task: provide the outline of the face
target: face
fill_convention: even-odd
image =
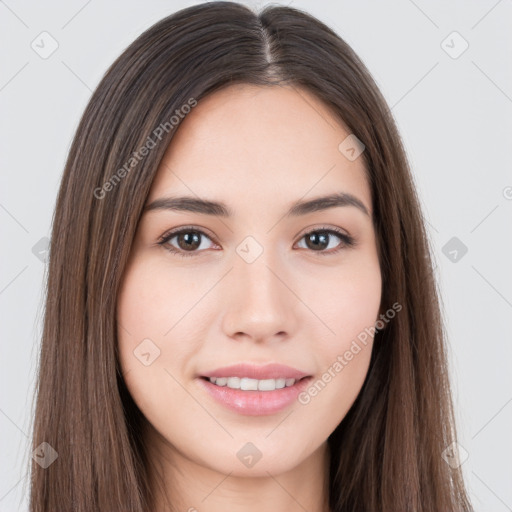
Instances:
[[[153,206],[141,216],[117,304],[119,357],[129,391],[150,425],[152,439],[169,458],[175,456],[225,474],[258,476],[285,472],[300,465],[321,448],[355,401],[368,371],[373,341],[367,330],[378,320],[382,280],[372,220],[371,195],[362,158],[349,159],[338,148],[349,134],[320,101],[302,89],[242,85],[229,87],[202,100],[185,118],[164,156],[146,203]],[[291,209],[295,204],[334,194],[349,194],[360,202],[360,208],[348,202]],[[184,201],[172,205],[158,200],[183,196],[222,204],[225,210]],[[204,376],[219,377],[221,386],[211,383]],[[247,364],[222,372],[219,368]]]

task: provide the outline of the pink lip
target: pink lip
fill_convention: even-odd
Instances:
[[[200,375],[206,377],[246,377],[259,380],[283,378],[287,379],[292,378],[298,380],[304,377],[308,376],[308,374],[289,366],[274,363],[258,366],[246,363],[241,363],[230,366],[219,368]]]
[[[212,383],[206,378],[199,378],[198,380],[201,386],[218,402],[229,409],[243,415],[254,416],[260,416],[273,414],[284,410],[294,402],[299,394],[308,386],[312,378],[311,375],[298,381],[292,386],[270,391],[243,391],[239,389],[232,389],[225,386],[221,387]],[[238,376],[236,375],[230,374],[230,376]]]
[[[276,413],[288,407],[296,400],[298,395],[308,384],[312,377],[306,373],[292,367],[275,363],[257,366],[253,364],[240,363],[231,366],[219,368],[202,374],[199,379],[200,385],[218,402],[229,409],[238,413],[251,416],[267,415]],[[246,377],[259,380],[284,378],[297,380],[294,385],[271,391],[263,391],[232,389],[226,386],[217,386],[209,381],[207,377]]]

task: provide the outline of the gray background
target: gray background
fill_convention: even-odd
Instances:
[[[426,215],[435,255],[450,345],[450,360],[462,452],[467,457],[462,466],[476,511],[512,512],[512,387],[511,367],[512,272],[512,154],[512,0],[451,1],[399,0],[386,2],[349,0],[340,2],[294,0],[281,3],[304,9],[334,28],[361,57],[374,76],[393,111],[406,147]],[[0,470],[0,511],[27,510],[30,413],[41,327],[44,275],[44,237],[48,237],[57,189],[73,133],[91,93],[112,61],[145,29],[176,10],[199,2],[173,1],[44,1],[0,1],[1,66],[0,84],[1,126],[1,169],[0,220],[3,241],[0,286],[1,323]],[[46,30],[58,44],[57,50],[45,60],[31,46],[32,42],[50,48],[50,39],[39,35]],[[249,6],[258,7],[266,2],[246,1]]]

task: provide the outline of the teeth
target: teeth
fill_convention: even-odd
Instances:
[[[233,389],[239,389],[241,386],[241,379],[238,377],[231,377],[227,379],[227,386]]]
[[[228,377],[229,378],[210,377],[208,381],[222,387],[226,386],[233,389],[249,390],[270,391],[277,389],[280,389],[294,385],[295,381],[293,378],[287,379],[284,378],[259,380],[250,378]]]
[[[286,379],[280,378],[281,379],[276,379],[276,381],[275,388],[278,389],[284,388],[286,384]]]
[[[240,383],[240,389],[245,390],[258,390],[258,382],[260,382],[256,379],[246,378],[241,378]]]

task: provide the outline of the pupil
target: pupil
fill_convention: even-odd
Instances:
[[[178,240],[180,247],[181,247],[187,250],[192,249],[199,247],[200,243],[200,237],[198,233],[192,232],[187,233],[183,233],[179,235]],[[186,242],[184,246],[180,243],[182,241]]]
[[[312,233],[306,238],[308,247],[313,249],[324,248],[328,246],[328,234],[326,233]]]

